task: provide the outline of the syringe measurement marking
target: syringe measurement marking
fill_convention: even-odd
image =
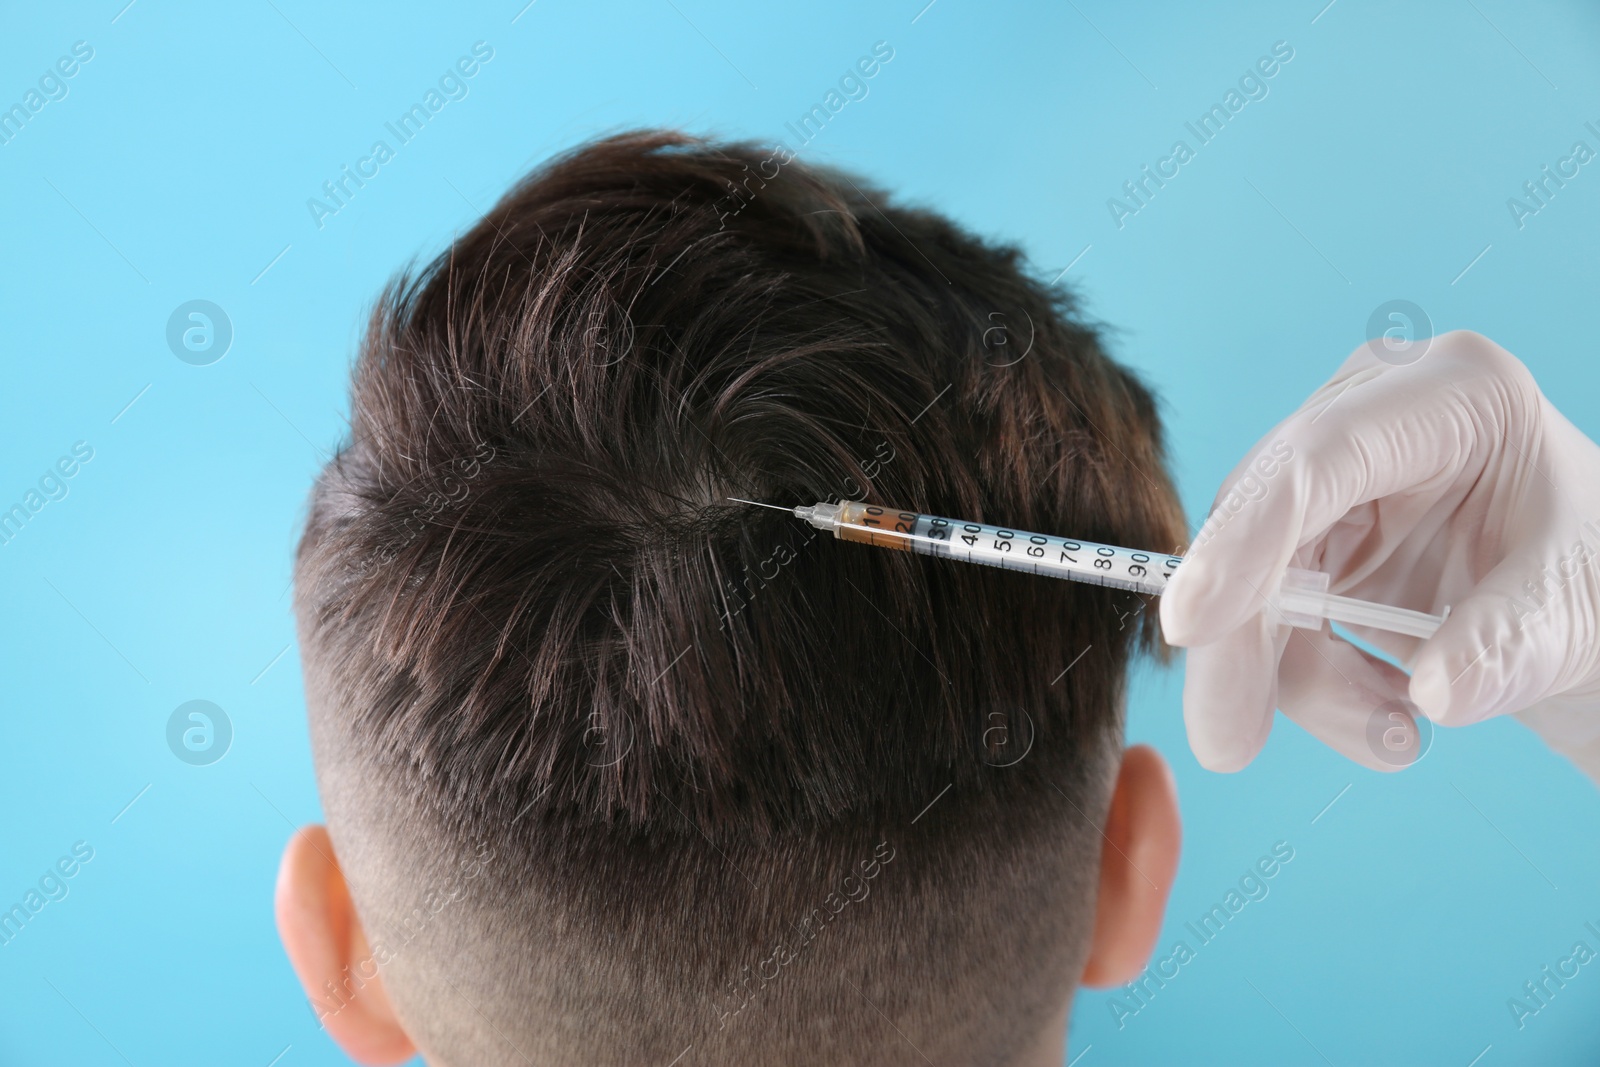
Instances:
[[[1009,529],[905,512],[893,515],[892,547],[908,547],[921,554],[959,558],[967,562],[1066,578],[1101,586],[1151,594],[1160,593],[1182,559],[1167,556],[1164,566],[1151,567],[1151,554],[1113,547],[1030,533],[1023,548],[1030,563],[1010,554],[1020,535]],[[870,544],[879,545],[877,529],[889,525],[890,514],[878,506],[867,506],[860,525],[868,527]],[[958,525],[961,539],[967,546],[964,554],[951,543]],[[1052,542],[1060,555],[1053,563],[1045,558]],[[1087,566],[1078,557],[1091,552]]]
[[[1030,534],[1024,550],[1034,560],[1028,568],[1036,575],[1042,572],[1039,560],[1054,541],[1060,554],[1056,566],[1048,567],[1043,573],[1107,587],[1157,594],[1182,560],[1170,556],[1158,580],[1151,573],[1150,554],[1095,544],[1086,545],[1069,539]],[[963,522],[961,537],[969,546],[965,557],[967,561],[1009,569],[1024,569],[1019,559],[998,554],[1011,551],[1018,535],[1007,529]],[[954,554],[940,551],[948,541],[954,523],[937,517],[902,514],[902,523],[911,518],[913,548],[931,555]],[[1085,568],[1073,552],[1081,553],[1093,548],[1092,571]],[[989,549],[978,548],[980,539],[989,539],[993,547]],[[924,519],[929,528],[925,535],[920,532]],[[1113,574],[1119,562],[1124,575]],[[1058,566],[1065,561],[1072,567]]]

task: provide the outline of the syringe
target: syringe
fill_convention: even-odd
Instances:
[[[1180,556],[1142,551],[899,510],[850,500],[789,508],[731,497],[739,502],[783,510],[844,540],[1156,595],[1160,595],[1183,560]],[[1319,630],[1325,620],[1427,638],[1437,630],[1448,614],[1435,615],[1328,593],[1329,574],[1290,566],[1279,588],[1267,595],[1267,603],[1280,623]]]

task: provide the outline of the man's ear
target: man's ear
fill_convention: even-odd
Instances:
[[[282,859],[275,893],[275,912],[279,933],[291,962],[323,1026],[346,1053],[360,1063],[378,1067],[401,1063],[415,1054],[415,1046],[400,1025],[387,996],[326,829],[320,825],[305,826],[290,839]]]
[[[1136,978],[1148,961],[1160,931],[1168,896],[1176,874],[1181,846],[1181,826],[1173,777],[1165,759],[1154,749],[1140,744],[1125,751],[1104,830],[1096,918],[1092,944],[1081,984],[1101,988],[1124,984]]]

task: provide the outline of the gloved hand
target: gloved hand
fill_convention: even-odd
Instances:
[[[1183,709],[1191,746],[1203,767],[1226,772],[1245,767],[1266,741],[1275,707],[1345,756],[1374,769],[1397,769],[1398,730],[1416,731],[1415,710],[1441,725],[1465,725],[1511,711],[1600,782],[1600,449],[1555,409],[1520,361],[1482,335],[1455,331],[1405,355],[1364,344],[1300,409],[1275,427],[1229,478],[1213,512],[1163,594],[1159,612],[1167,642],[1188,647]],[[1266,603],[1288,565],[1327,571],[1335,593],[1449,616],[1432,639],[1420,639],[1354,627],[1350,631],[1410,667],[1411,677],[1330,633],[1279,625]]]

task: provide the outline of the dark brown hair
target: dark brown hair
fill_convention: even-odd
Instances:
[[[747,1030],[750,1049],[789,1042],[791,1058],[849,1055],[843,1036],[897,1043],[873,1011],[895,1011],[942,1050],[999,1049],[1050,1006],[1014,989],[1009,1019],[929,1003],[989,969],[1015,983],[1058,978],[1084,937],[1130,653],[1157,644],[1156,613],[1128,594],[836,542],[781,513],[729,502],[730,495],[786,505],[851,498],[1167,552],[1185,537],[1150,392],[1107,356],[1065,292],[1030,278],[1016,249],[982,242],[933,213],[900,207],[852,178],[747,147],[647,131],[587,144],[535,172],[425,270],[394,283],[377,305],[354,376],[352,439],[317,482],[295,581],[320,779],[334,837],[370,927],[406,909],[415,876],[483,846],[496,856],[493,874],[401,952],[385,980],[400,1003],[488,916],[501,932],[456,979],[496,1005],[478,1008],[566,1063],[640,1057],[731,1031],[718,999],[835,881],[882,842],[897,856],[830,952],[878,989],[872,1007],[831,1001],[839,980],[810,952]],[[975,920],[931,946],[917,929],[1049,880],[1074,886],[1067,919],[1022,915],[1001,935]],[[476,1044],[472,1011],[451,1012],[417,992],[406,1020],[449,1058]],[[627,1016],[626,1036],[586,1032],[581,1014]],[[511,1057],[503,1034],[473,1055]],[[512,944],[556,966],[512,963]]]

